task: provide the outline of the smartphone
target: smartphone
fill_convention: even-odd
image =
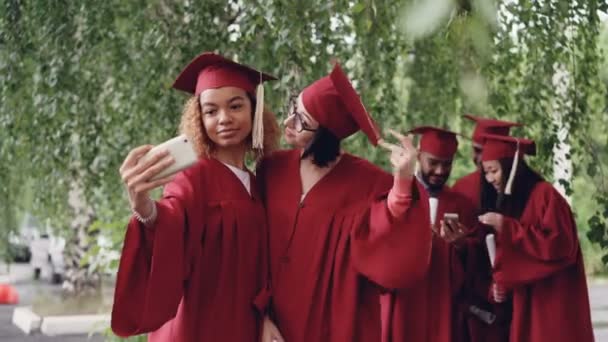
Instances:
[[[169,176],[181,171],[191,166],[197,162],[198,158],[192,144],[185,135],[180,135],[180,136],[173,138],[154,147],[140,159],[139,163],[145,162],[161,151],[168,150],[169,154],[174,158],[175,162],[150,179],[151,180],[155,180]]]
[[[459,221],[459,215],[456,213],[444,213],[443,220],[445,223],[450,225],[454,227],[456,227]]]

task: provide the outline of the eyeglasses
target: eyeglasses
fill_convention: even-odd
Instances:
[[[301,113],[297,112],[297,107],[296,103],[297,99],[297,95],[289,97],[289,105],[287,113],[289,114],[287,118],[293,117],[295,130],[299,133],[305,131],[315,132],[318,130],[315,128],[311,128],[304,120]]]

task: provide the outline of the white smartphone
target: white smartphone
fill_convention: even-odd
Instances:
[[[191,166],[197,162],[198,158],[190,141],[184,134],[171,139],[154,147],[139,160],[139,163],[145,162],[161,151],[168,150],[169,154],[174,158],[175,162],[150,179],[151,180],[155,180],[169,176],[181,171]]]
[[[457,224],[459,220],[459,215],[456,213],[444,213],[444,215],[443,219],[446,224],[454,225],[458,225]]]

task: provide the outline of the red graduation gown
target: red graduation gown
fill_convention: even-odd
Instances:
[[[459,193],[464,196],[474,205],[475,209],[480,207],[481,176],[481,172],[479,169],[469,174],[464,176],[456,181],[452,187],[452,190]]]
[[[332,170],[316,183],[301,203],[300,150],[278,151],[265,159],[259,169],[258,176],[264,183],[270,241],[272,289],[272,314],[286,342],[322,341],[327,342],[367,342],[380,340],[379,285],[386,287],[411,284],[421,278],[428,266],[428,255],[430,251],[430,235],[427,230],[407,224],[407,218],[393,222],[384,201],[373,201],[377,196],[387,193],[392,183],[392,176],[364,160],[345,153]],[[419,242],[408,251],[393,242],[404,240]]]
[[[215,159],[205,159],[178,175],[173,182],[165,186],[163,199],[157,203],[158,217],[153,227],[145,227],[133,218],[128,226],[118,272],[112,317],[112,329],[118,336],[127,336],[156,331],[149,336],[150,341],[194,342],[203,341],[227,341],[231,342],[258,341],[261,320],[252,303],[257,293],[265,287],[267,280],[266,252],[267,238],[264,207],[258,195],[252,177],[252,197],[248,194],[244,186],[231,170]]]
[[[472,342],[495,342],[508,341],[508,335],[510,320],[510,302],[496,303],[490,300],[489,293],[492,282],[492,272],[485,242],[486,229],[480,229],[474,239],[470,239],[467,248],[465,264],[465,278],[464,292],[460,298],[459,309],[459,322],[467,331],[461,331],[459,338]],[[457,180],[451,189],[459,193],[470,201],[476,210],[480,210],[481,172],[479,169]],[[489,324],[485,322],[470,312],[471,305],[495,315],[495,320]]]
[[[460,251],[437,235],[433,235],[431,259],[429,271],[423,279],[412,286],[394,291],[382,296],[383,342],[448,342],[457,340],[452,336],[460,335],[463,324],[454,321],[458,318],[456,304],[461,294],[464,276]],[[458,213],[460,221],[470,229],[474,229],[474,210],[466,199],[451,190],[447,186],[439,193],[436,224],[442,219],[444,213]],[[417,191],[420,195],[419,205],[424,209],[417,219],[420,225],[431,231],[428,201],[429,195],[421,183],[417,182]],[[416,241],[401,241],[403,248],[409,248]]]
[[[550,341],[555,342],[584,342],[593,341],[593,336],[587,287],[582,256],[577,235],[577,228],[568,203],[548,182],[536,183],[520,219],[505,217],[502,233],[497,236],[497,253],[494,274],[495,280],[512,288],[513,304],[513,319],[510,332],[510,341],[515,342],[525,341],[530,342]]]
[[[459,313],[458,322],[462,327],[457,341],[470,342],[508,342],[510,325],[512,304],[509,296],[505,302],[496,304],[491,296],[492,270],[484,237],[491,231],[485,227],[479,227],[474,236],[468,239],[464,264],[465,274],[465,280],[462,294],[459,299],[458,307]],[[474,312],[470,311],[473,306]]]

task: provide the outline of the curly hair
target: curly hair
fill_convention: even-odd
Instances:
[[[201,105],[200,107],[199,97],[193,96],[185,103],[181,118],[179,129],[180,134],[185,134],[193,143],[194,148],[199,158],[208,158],[212,156],[216,147],[215,144],[207,135],[203,125]],[[265,153],[269,153],[277,148],[280,134],[280,130],[275,115],[265,107],[264,110],[264,138],[262,150],[255,150],[252,148],[251,133],[248,138],[249,151],[256,161],[260,159]],[[252,114],[252,119],[256,108],[255,98],[249,94],[247,94],[251,102]]]

